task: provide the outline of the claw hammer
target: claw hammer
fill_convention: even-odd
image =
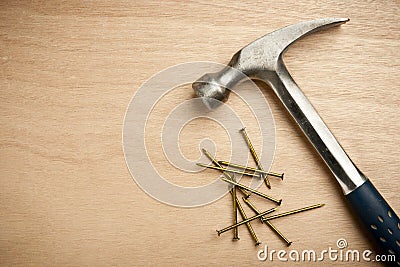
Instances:
[[[400,265],[400,220],[394,211],[364,174],[354,164],[323,121],[317,112],[290,75],[282,59],[285,51],[293,43],[306,35],[331,27],[345,23],[350,19],[342,18],[327,18],[302,22],[274,31],[254,41],[243,48],[234,55],[228,65],[220,71],[215,73],[207,73],[192,84],[193,89],[209,108],[215,108],[215,102],[211,99],[216,99],[222,102],[227,100],[230,92],[228,89],[232,88],[243,79],[244,74],[249,78],[261,80],[269,84],[282,103],[287,109],[329,168],[340,185],[354,212],[369,231],[382,249],[384,253],[396,255],[396,263]]]

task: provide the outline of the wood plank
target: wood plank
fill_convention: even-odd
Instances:
[[[176,64],[194,61],[210,61],[226,63],[238,49],[268,32],[299,21],[323,17],[348,17],[352,20],[343,26],[310,36],[295,44],[286,54],[285,61],[292,75],[355,163],[371,179],[395,210],[400,211],[398,170],[400,156],[399,145],[400,82],[398,75],[400,64],[399,1],[371,2],[325,1],[321,3],[314,1],[232,1],[207,2],[102,0],[98,1],[0,1],[0,156],[0,262],[5,265],[229,265],[233,266],[258,264],[257,251],[262,247],[255,247],[245,228],[240,228],[240,242],[231,242],[231,234],[217,235],[214,230],[231,224],[231,203],[228,195],[218,201],[200,208],[183,209],[165,205],[151,198],[136,185],[127,170],[121,145],[121,133],[126,109],[136,89],[155,73]],[[290,249],[313,249],[317,251],[334,247],[338,238],[346,238],[350,249],[372,249],[373,245],[363,234],[352,216],[333,177],[268,87],[260,85],[272,111],[276,126],[276,150],[272,170],[285,172],[285,181],[271,179],[272,190],[261,189],[283,199],[282,211],[323,202],[327,205],[320,209],[276,220],[275,224],[293,243]],[[183,86],[170,93],[157,105],[148,122],[149,156],[162,175],[176,184],[196,186],[206,184],[216,178],[211,171],[189,175],[171,166],[162,153],[161,133],[163,120],[177,103],[194,96],[189,86]],[[208,120],[194,120],[182,130],[180,143],[183,154],[192,161],[200,158],[199,143],[203,138],[211,138],[218,146],[218,158],[230,156],[229,140],[223,128]],[[282,241],[263,225],[254,221],[253,226],[260,240],[272,250],[286,249]],[[228,103],[237,104],[257,148],[262,141],[247,107],[233,97]],[[254,202],[262,209],[270,208],[270,204],[254,197]],[[277,260],[270,264],[277,266],[288,264]],[[337,266],[337,262],[326,260],[325,265]],[[363,266],[362,262],[353,265]]]

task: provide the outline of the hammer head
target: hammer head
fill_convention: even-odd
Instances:
[[[206,74],[193,83],[192,87],[198,96],[203,98],[203,102],[210,108],[214,108],[217,101],[210,101],[210,98],[225,102],[229,96],[230,89],[243,78],[243,74],[251,78],[261,79],[268,83],[273,77],[279,66],[283,65],[282,56],[286,49],[293,43],[303,37],[314,32],[345,23],[350,20],[346,18],[327,18],[302,22],[292,25],[286,27],[270,33],[258,39],[244,47],[233,56],[227,67],[219,72]]]

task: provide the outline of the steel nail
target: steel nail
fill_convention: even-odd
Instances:
[[[255,150],[247,133],[244,127],[240,131],[242,134],[249,148],[254,160],[256,163],[257,167],[261,170],[263,170],[263,168]],[[261,176],[264,180],[265,183],[268,188],[271,188],[270,181],[269,183],[268,175],[262,174],[261,175]]]
[[[234,222],[236,225],[237,221],[237,212],[236,193],[236,186],[233,186],[231,190],[230,191],[233,197],[232,198],[233,207],[234,217]],[[210,153],[205,149],[203,147],[202,151],[213,163],[214,164],[219,167],[222,168],[222,166],[218,163],[216,159],[214,159]],[[235,228],[233,232],[233,240],[235,241],[240,239],[238,235],[238,228]],[[233,181],[235,181],[233,176],[232,176],[227,172],[223,171],[224,176],[230,180]]]
[[[252,177],[256,177],[260,178],[260,175],[252,173],[241,171],[234,170],[225,168],[221,168],[216,166],[213,166],[201,163],[195,163],[199,166],[212,169],[223,171],[229,172],[231,173],[243,175]]]
[[[246,225],[249,231],[255,242],[256,247],[257,246],[261,244],[261,243],[255,233],[249,221]],[[243,219],[244,220],[248,219],[243,208],[237,198],[236,199],[237,205]]]
[[[282,199],[279,200],[269,196],[263,193],[246,186],[230,180],[225,178],[222,178],[220,179],[226,182],[248,191],[265,198],[269,200],[278,204],[279,205],[281,205]]]
[[[268,221],[266,221],[266,223],[277,235],[283,239],[287,246],[290,246],[292,242],[287,239],[273,224]],[[256,214],[260,214],[259,210],[258,210],[252,202],[250,202],[250,200],[243,198],[243,200]],[[261,217],[261,222],[263,218],[264,217]]]
[[[270,172],[265,171],[255,168],[247,166],[237,164],[225,161],[218,161],[219,164],[226,166],[242,169],[245,171],[253,171],[257,173],[262,173],[270,176],[279,177],[282,181],[284,177],[284,173],[280,173]]]
[[[234,186],[231,190],[233,205],[234,219],[234,223],[237,223],[237,201],[236,190],[236,186]],[[237,226],[234,230],[233,235],[233,241],[236,241],[240,239],[238,235],[238,230]]]
[[[298,209],[297,209],[290,211],[274,215],[266,217],[265,217],[262,219],[264,222],[278,218],[290,215],[301,212],[309,210],[318,208],[323,206],[326,204],[317,204],[315,205],[314,205]]]

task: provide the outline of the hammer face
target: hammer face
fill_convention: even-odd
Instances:
[[[213,109],[217,107],[228,99],[229,94],[229,90],[225,87],[220,85],[220,83],[214,78],[215,74],[206,74],[201,77],[195,82],[192,85],[192,87],[197,95],[197,96],[202,98],[203,102],[209,109]]]

